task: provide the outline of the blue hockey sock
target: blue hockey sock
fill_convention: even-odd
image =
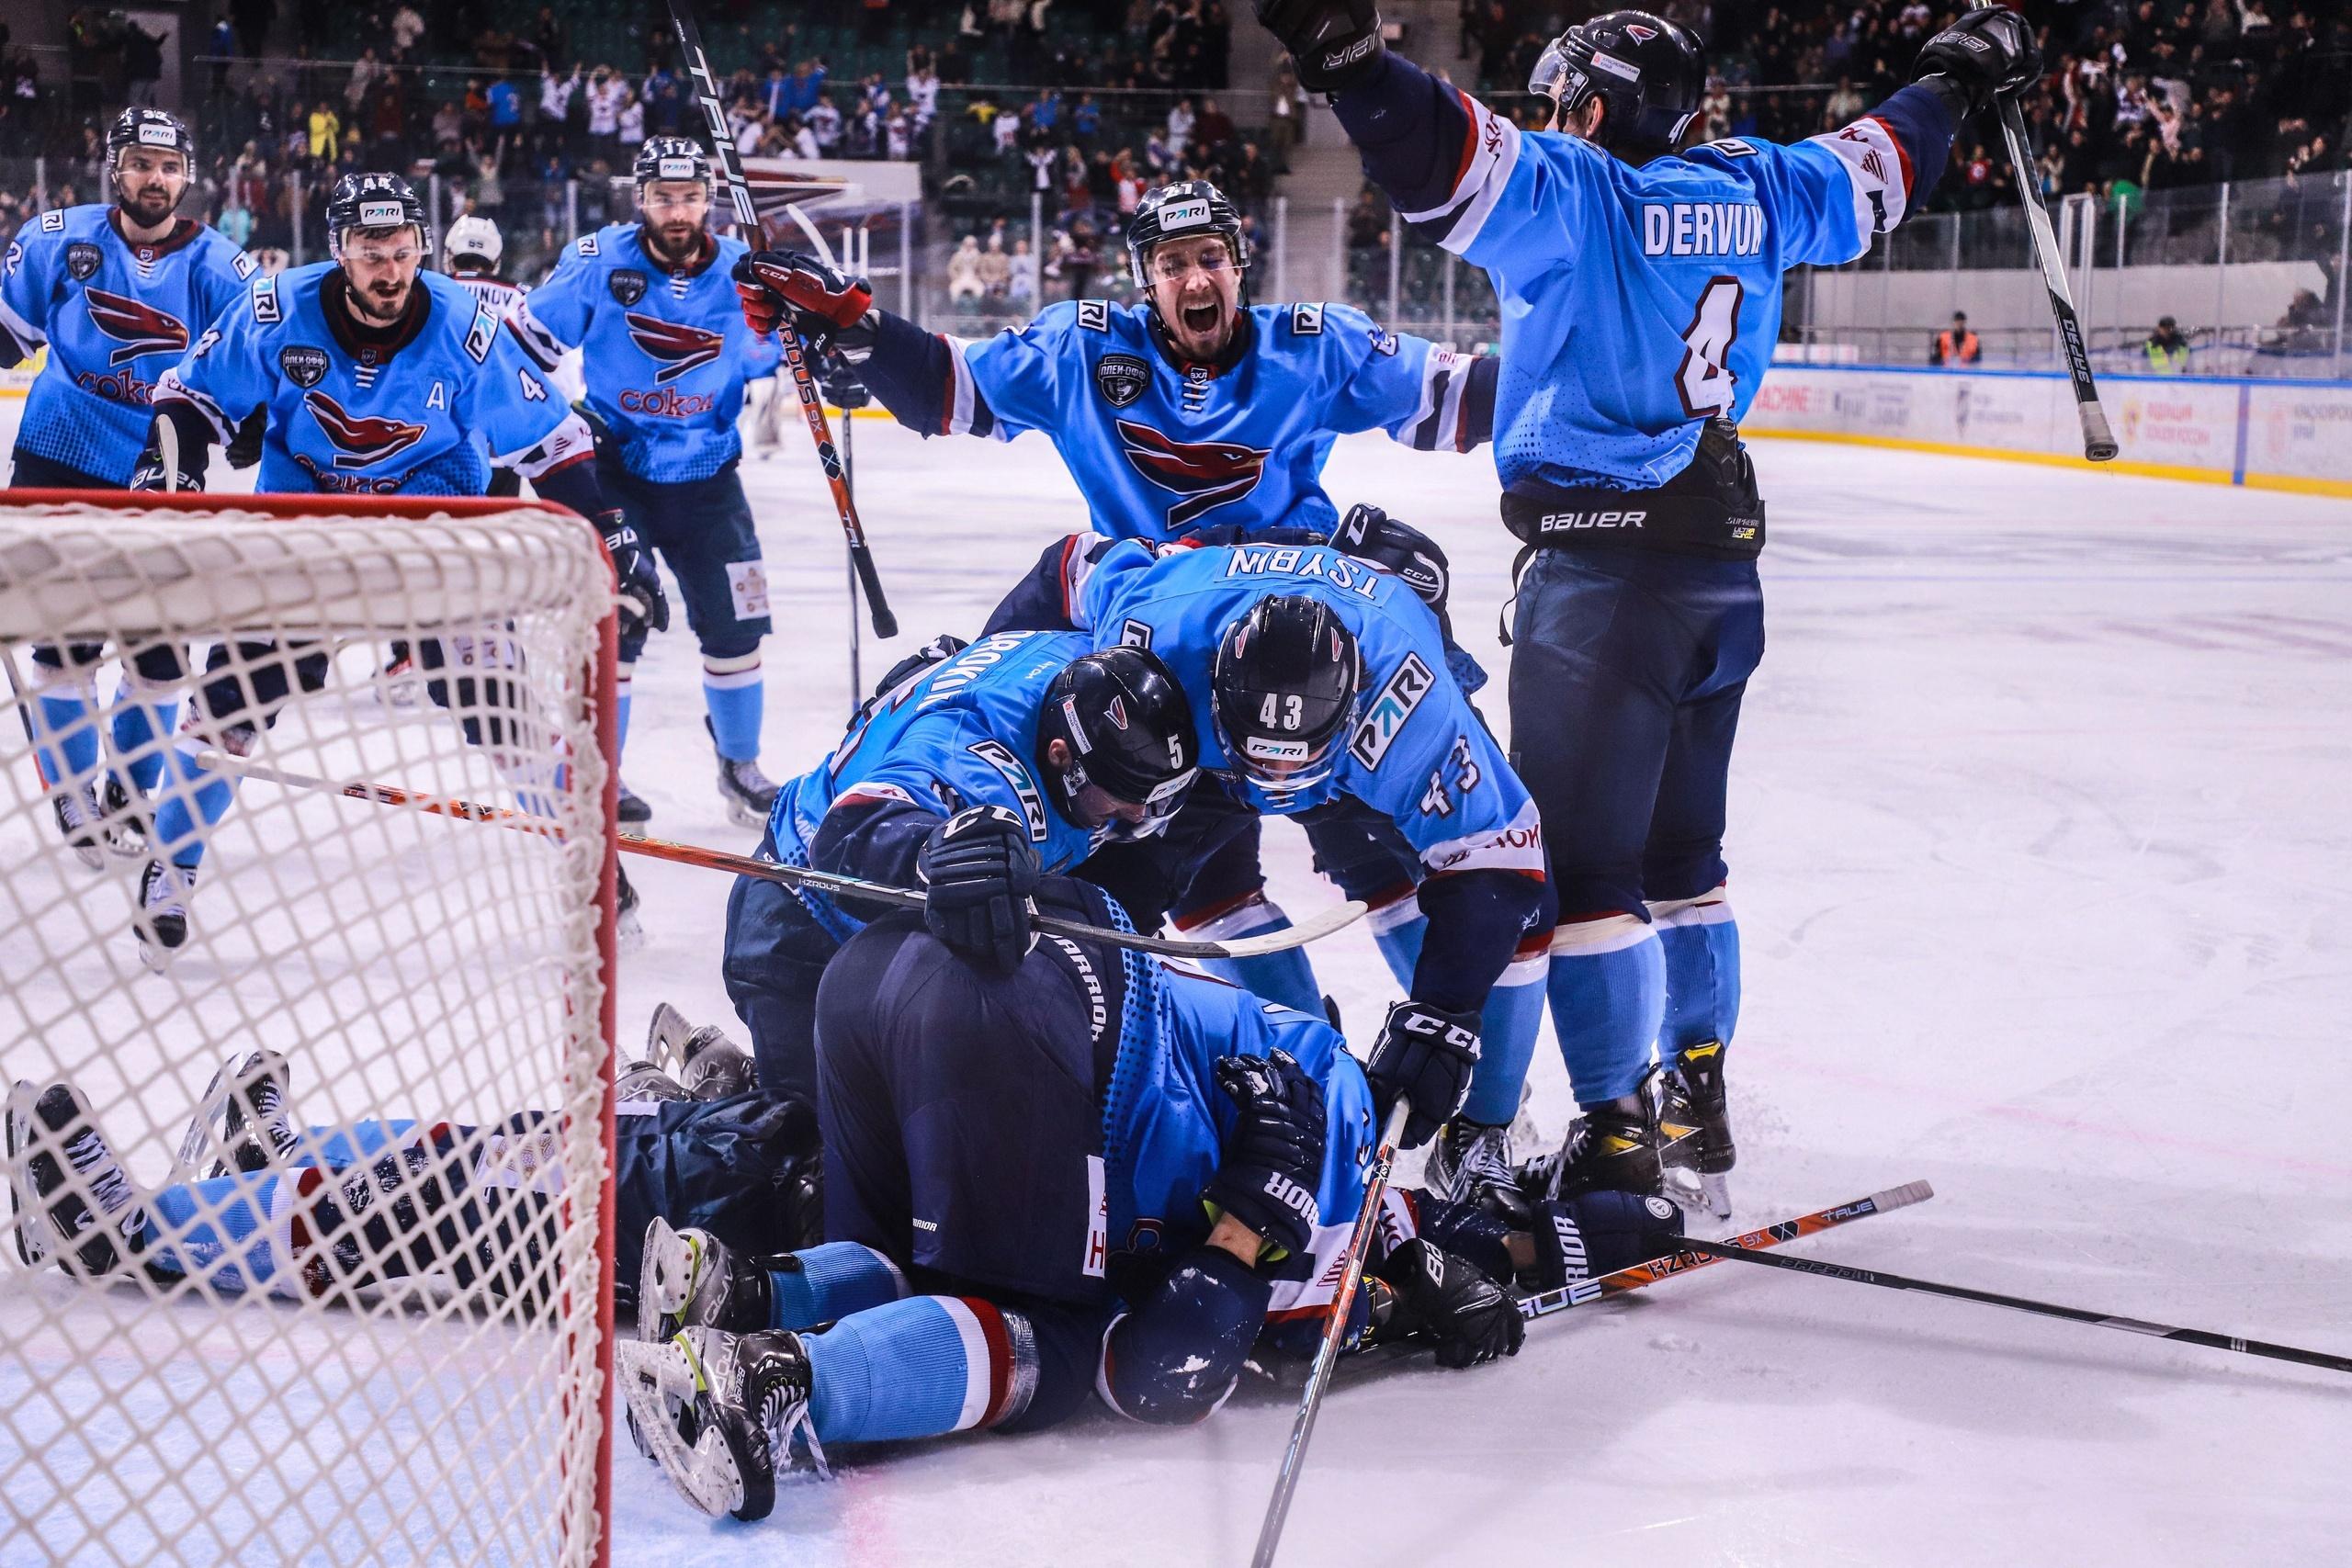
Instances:
[[[416,1120],[368,1120],[345,1125],[306,1128],[289,1164],[339,1168],[370,1160],[415,1142]]]
[[[1741,993],[1739,942],[1735,916],[1721,886],[1697,899],[1651,906],[1663,953],[1665,982],[1665,1014],[1659,1040],[1661,1056],[1670,1059],[1685,1046],[1712,1041],[1728,1044],[1736,1029]]]
[[[42,693],[39,700],[40,727],[44,743],[39,750],[40,765],[51,787],[86,783],[96,766],[99,750],[98,734],[91,720],[92,707],[77,688],[68,688],[69,694],[58,694],[55,690]]]
[[[1019,1414],[1035,1382],[1036,1351],[1025,1321],[975,1298],[921,1296],[891,1303],[845,1318],[821,1333],[803,1337],[812,1365],[811,1419],[820,1444],[901,1439],[937,1435],[1001,1421]]]
[[[1652,1062],[1664,1005],[1664,958],[1655,931],[1636,916],[1616,914],[1556,929],[1546,982],[1553,1019],[1576,1100],[1587,1107],[1633,1093]]]
[[[629,671],[631,667],[624,667],[616,681],[616,754],[626,747],[630,720],[632,679]]]
[[[797,1251],[797,1269],[770,1269],[772,1312],[768,1327],[796,1330],[840,1319],[901,1299],[907,1285],[899,1270],[877,1251],[856,1243],[828,1243]]]
[[[270,1214],[281,1182],[277,1173],[238,1173],[167,1187],[148,1201],[150,1244],[141,1261],[203,1278],[217,1290],[233,1292],[268,1290],[286,1274],[285,1293],[300,1293],[295,1259],[278,1255]]]
[[[1419,913],[1417,900],[1408,900],[1402,904],[1373,911],[1367,919],[1377,946],[1397,985],[1409,995],[1428,925],[1427,918]]]
[[[230,784],[218,773],[199,764],[187,750],[175,749],[170,751],[172,781],[154,814],[154,846],[158,856],[186,869],[200,864],[206,845],[196,826],[196,817],[200,813],[206,830],[216,825],[226,814],[234,797]]]
[[[1235,960],[1216,959],[1201,961],[1207,971],[1264,998],[1321,1019],[1325,1014],[1321,992],[1303,947]],[[1197,926],[1180,926],[1181,934],[1190,940],[1226,941],[1290,929],[1293,924],[1278,905],[1255,897]]]
[[[127,678],[118,694],[111,715],[111,730],[116,755],[130,759],[122,770],[141,792],[153,792],[160,777],[164,763],[162,740],[170,735],[179,708],[175,701],[152,697],[144,684]]]
[[[760,751],[764,688],[757,649],[747,655],[723,659],[705,655],[704,692],[716,749],[722,759],[740,761],[756,760]]]
[[[1507,1124],[1517,1115],[1526,1075],[1535,1049],[1544,1010],[1548,960],[1541,951],[1514,959],[1490,990],[1481,1013],[1481,1052],[1461,1114],[1465,1121],[1490,1125]]]

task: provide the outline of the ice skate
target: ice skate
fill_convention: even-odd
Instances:
[[[69,1272],[95,1278],[120,1271],[145,1247],[147,1218],[138,1194],[115,1153],[96,1126],[87,1101],[69,1085],[60,1081],[35,1096],[30,1084],[19,1083],[12,1095],[8,1113],[8,1172],[12,1200],[19,1212],[19,1253],[28,1261],[56,1247],[55,1259]],[[28,1226],[46,1231],[35,1241],[27,1236]]]
[[[766,1325],[772,1307],[768,1261],[738,1255],[707,1232],[697,1228],[676,1229],[657,1215],[645,1231],[638,1305],[640,1339],[665,1341],[685,1327],[707,1327],[741,1333]]]
[[[59,787],[51,792],[51,802],[59,832],[85,867],[95,870],[103,867],[106,858],[96,826],[100,815],[92,785]]]
[[[1518,1186],[1512,1156],[1512,1129],[1509,1124],[1488,1125],[1457,1117],[1446,1125],[1433,1143],[1424,1168],[1423,1185],[1432,1195],[1449,1201],[1476,1201],[1489,1207],[1497,1199],[1515,1209]]]
[[[188,941],[188,904],[197,878],[197,868],[178,866],[167,862],[149,861],[142,872],[138,906],[132,920],[142,960],[154,973],[164,973],[175,953]]]
[[[653,815],[650,804],[633,793],[624,781],[618,784],[617,819],[620,831],[632,837],[642,837]]]
[[[639,914],[640,900],[623,866],[616,869],[616,942],[622,952],[633,952],[642,948],[646,942],[646,934]]]
[[[765,826],[780,787],[763,774],[755,760],[731,760],[722,756],[718,759],[718,791],[729,808],[730,820],[739,826],[757,828]],[[713,728],[706,717],[706,729]]]
[[[1702,1206],[1717,1219],[1728,1219],[1732,1212],[1726,1176],[1736,1164],[1736,1151],[1728,1119],[1727,1092],[1723,1071],[1724,1046],[1712,1040],[1682,1049],[1666,1077],[1667,1100],[1664,1114],[1668,1122],[1687,1122],[1694,1134],[1680,1146],[1684,1160],[1669,1165],[1668,1182],[1692,1190],[1690,1198],[1679,1190],[1673,1195],[1687,1209]]]
[[[741,1336],[694,1326],[660,1344],[625,1342],[616,1347],[616,1368],[633,1439],[695,1506],[714,1517],[724,1513],[746,1521],[764,1517],[774,1507],[777,1457],[789,1465],[797,1444],[804,1442],[812,1466],[820,1476],[830,1475],[808,1414],[814,1372],[799,1335],[769,1329]]]
[[[119,859],[144,861],[151,854],[151,816],[144,792],[110,773],[103,786],[98,830],[108,852]]]

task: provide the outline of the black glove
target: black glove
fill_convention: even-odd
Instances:
[[[1450,567],[1445,554],[1431,538],[1415,527],[1391,518],[1381,508],[1359,502],[1351,507],[1331,536],[1331,545],[1345,553],[1380,565],[1402,579],[1441,620],[1445,621],[1450,586]]]
[[[623,632],[629,632],[640,626],[656,631],[666,630],[670,620],[669,605],[651,554],[618,509],[600,513],[596,521],[616,571]]]
[[[1537,1203],[1530,1229],[1535,1256],[1533,1266],[1523,1273],[1521,1283],[1532,1290],[1551,1290],[1575,1280],[1599,1277],[1676,1252],[1685,1225],[1681,1210],[1665,1198],[1611,1190],[1592,1190],[1561,1201]]]
[[[224,454],[232,468],[243,469],[253,467],[261,457],[266,422],[266,409],[257,409],[237,426]]]
[[[1963,12],[1951,25],[1930,38],[1920,51],[1912,73],[1915,82],[1939,74],[1964,95],[1968,113],[1983,108],[1996,93],[2015,93],[2040,77],[2043,62],[2030,28],[2019,14],[1996,6]]]
[[[1374,1337],[1382,1344],[1413,1337],[1433,1345],[1440,1365],[1460,1369],[1519,1352],[1526,1326],[1513,1299],[1498,1283],[1463,1258],[1444,1252],[1426,1239],[1417,1237],[1394,1252],[1374,1271],[1390,1296],[1385,1317],[1377,1322]]]
[[[160,461],[152,457],[144,457],[135,468],[127,488],[133,491],[161,492],[172,490],[182,491],[199,491],[203,487],[198,479],[183,471],[168,476]]]
[[[1290,1256],[1305,1263],[1319,1216],[1315,1194],[1324,1164],[1327,1126],[1324,1091],[1289,1055],[1276,1048],[1264,1058],[1244,1055],[1222,1057],[1213,1066],[1217,1084],[1238,1106],[1238,1118],[1226,1138],[1218,1168],[1202,1197],[1259,1235],[1266,1244],[1260,1258],[1271,1263]]]
[[[1010,974],[1026,954],[1032,939],[1032,896],[1041,876],[1040,863],[1023,817],[1003,806],[981,806],[959,811],[931,832],[919,852],[918,870],[926,886],[925,922],[934,936],[969,960],[1001,974]]]
[[[1256,0],[1257,18],[1293,55],[1297,81],[1310,92],[1336,94],[1370,74],[1385,51],[1376,0]]]
[[[826,401],[846,412],[870,406],[874,397],[842,354],[834,352],[827,355],[815,369],[820,387]]]
[[[763,335],[775,330],[789,310],[795,333],[821,355],[828,344],[852,365],[862,364],[873,345],[873,328],[865,322],[873,305],[872,292],[864,280],[851,278],[816,256],[794,251],[757,251],[738,261],[732,273],[747,325]]]
[[[1479,1013],[1448,1013],[1408,999],[1392,1005],[1364,1071],[1384,1110],[1401,1094],[1410,1107],[1401,1146],[1408,1149],[1429,1140],[1459,1109],[1466,1094],[1472,1071],[1480,1057]]]

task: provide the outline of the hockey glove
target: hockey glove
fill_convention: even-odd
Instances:
[[[873,307],[872,292],[864,280],[853,279],[814,255],[793,251],[758,251],[738,261],[732,273],[747,324],[762,334],[772,333],[790,311],[795,332],[820,355],[829,342],[851,366],[861,365],[873,347],[874,332],[866,318]]]
[[[935,937],[972,963],[1001,974],[1011,974],[1024,957],[1033,940],[1031,897],[1041,877],[1040,864],[1023,817],[1003,806],[981,806],[961,810],[932,831],[919,852],[918,871],[926,886],[925,922]]]
[[[2015,93],[2040,78],[2043,62],[2030,27],[2018,13],[1997,6],[1963,12],[1951,25],[1932,37],[1921,50],[1912,74],[1916,82],[1939,74],[1962,93],[1968,113],[1983,108],[1996,94]]]
[[[1218,1168],[1202,1194],[1204,1201],[1262,1237],[1260,1262],[1276,1262],[1291,1256],[1305,1264],[1319,1215],[1315,1195],[1324,1163],[1327,1123],[1324,1090],[1289,1055],[1276,1048],[1264,1058],[1239,1055],[1218,1059],[1213,1067],[1217,1084],[1238,1108],[1238,1115],[1226,1138]]]
[[[1332,547],[1349,555],[1381,565],[1404,581],[1432,612],[1445,623],[1450,585],[1450,567],[1446,557],[1434,540],[1415,527],[1389,517],[1382,509],[1363,502],[1353,505],[1330,536]]]
[[[1364,1071],[1384,1110],[1402,1095],[1410,1108],[1401,1147],[1411,1148],[1428,1141],[1460,1109],[1480,1054],[1478,1012],[1448,1013],[1410,999],[1392,1005]]]
[[[202,485],[198,479],[183,471],[168,475],[161,462],[151,457],[141,462],[130,478],[127,488],[133,491],[162,492],[169,491],[201,491]]]
[[[615,568],[624,634],[642,627],[657,631],[667,630],[670,618],[669,606],[651,552],[644,547],[637,533],[616,508],[599,514],[596,523]]]
[[[251,468],[260,460],[266,426],[266,409],[257,409],[237,426],[232,439],[224,449],[224,456],[232,468],[241,469]]]
[[[1378,1319],[1374,1339],[1383,1344],[1411,1337],[1433,1346],[1440,1365],[1461,1369],[1519,1352],[1524,1338],[1525,1323],[1509,1292],[1466,1260],[1442,1251],[1425,1238],[1415,1238],[1388,1256],[1374,1272],[1391,1296],[1385,1315]]]
[[[1257,18],[1292,54],[1299,84],[1312,93],[1337,94],[1370,74],[1385,51],[1376,0],[1256,0]]]
[[[1565,1199],[1537,1203],[1531,1225],[1534,1261],[1520,1280],[1529,1290],[1550,1290],[1576,1280],[1603,1276],[1677,1251],[1685,1226],[1681,1211],[1665,1197],[1597,1189]]]

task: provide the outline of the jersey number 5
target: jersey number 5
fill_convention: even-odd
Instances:
[[[1729,359],[1738,329],[1743,286],[1736,276],[1719,276],[1709,280],[1683,337],[1685,351],[1676,372],[1677,389],[1686,413],[1691,418],[1729,414],[1736,399],[1735,379],[1729,368]]]

